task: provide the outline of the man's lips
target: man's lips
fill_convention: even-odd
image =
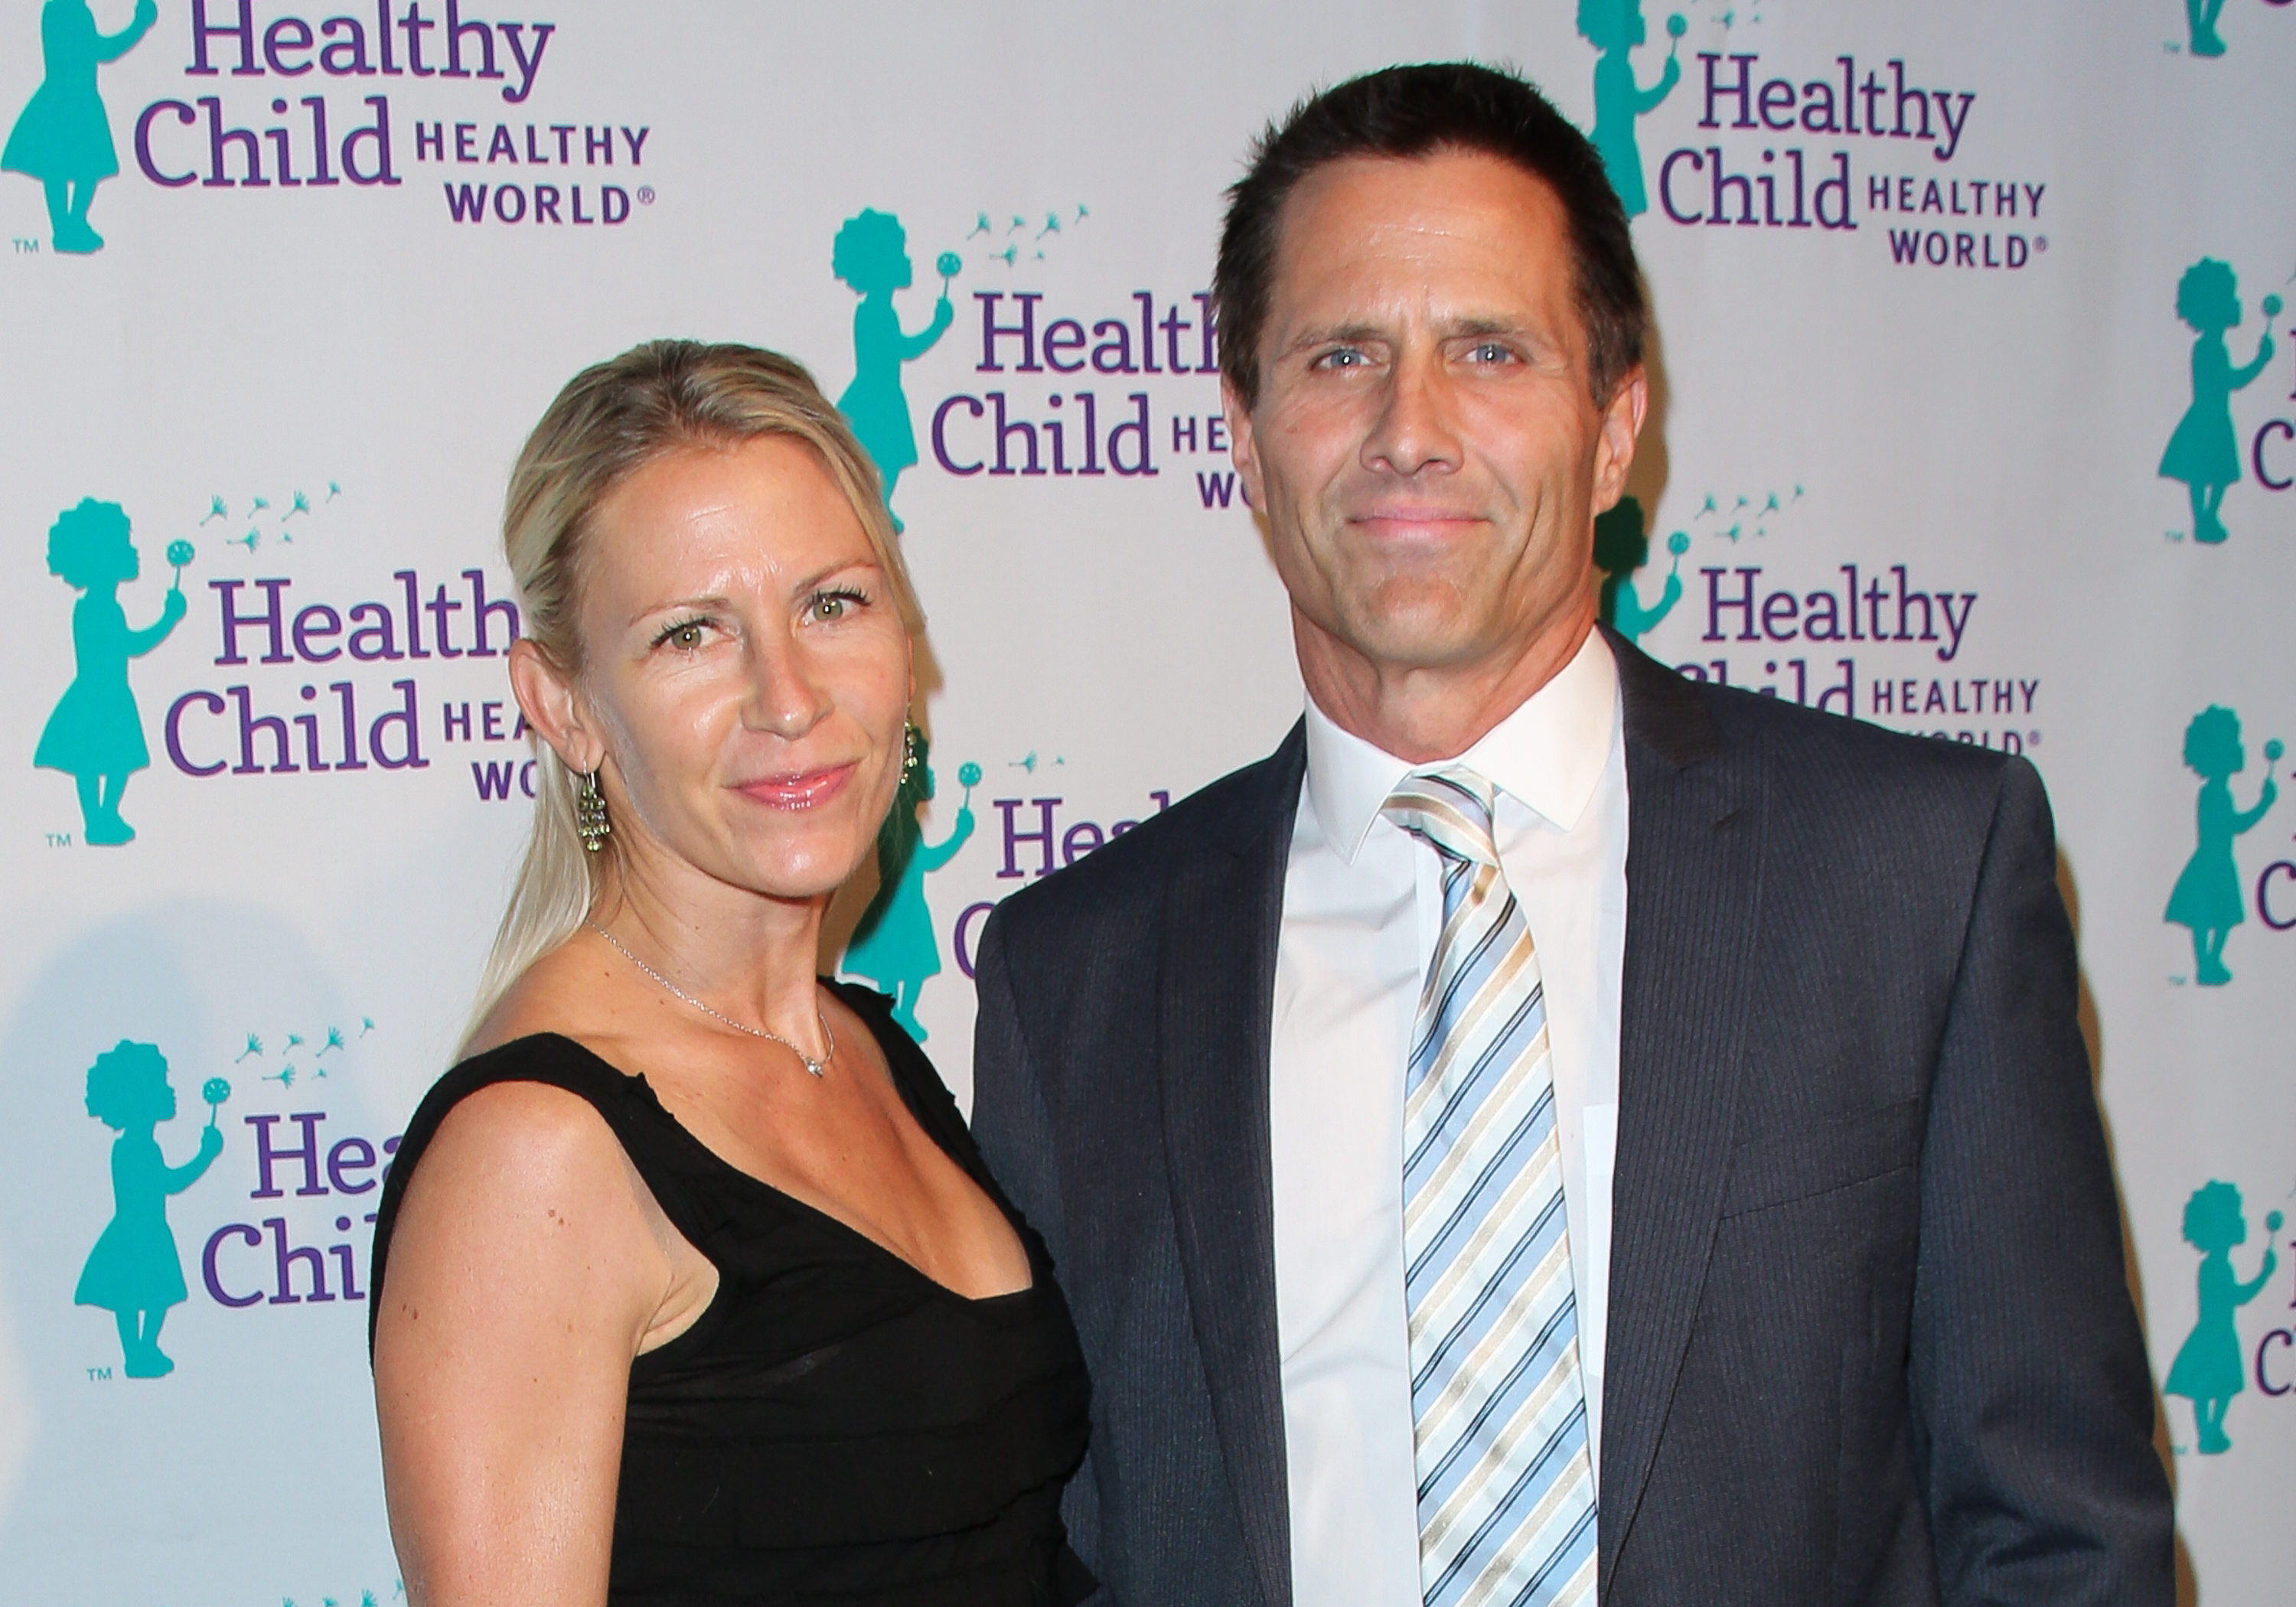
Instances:
[[[794,811],[812,808],[830,799],[849,783],[857,769],[857,762],[849,762],[840,766],[762,777],[737,784],[734,790],[765,807]]]
[[[1374,510],[1350,515],[1348,522],[1378,539],[1440,538],[1457,536],[1469,528],[1487,522],[1480,513],[1447,508],[1400,506]]]

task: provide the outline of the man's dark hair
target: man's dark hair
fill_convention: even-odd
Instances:
[[[1269,307],[1283,203],[1301,179],[1328,163],[1352,157],[1418,159],[1449,150],[1495,156],[1546,182],[1561,200],[1568,222],[1576,301],[1587,339],[1591,385],[1597,405],[1606,404],[1630,370],[1641,361],[1648,315],[1627,217],[1594,146],[1522,77],[1471,62],[1394,66],[1359,77],[1304,99],[1255,142],[1246,175],[1233,185],[1213,282],[1221,370],[1248,408],[1257,402],[1261,381],[1259,348]]]

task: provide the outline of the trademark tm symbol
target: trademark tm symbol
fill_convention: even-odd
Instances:
[[[91,1382],[110,1382],[112,1377],[112,1368],[107,1365],[101,1366],[90,1366],[85,1369],[87,1378]]]
[[[39,242],[37,239],[22,237],[12,237],[13,249],[17,254],[39,254]]]
[[[651,205],[656,201],[656,193],[651,185],[642,185],[636,191],[636,198],[641,205]]]
[[[45,832],[46,844],[52,848],[70,848],[73,841],[72,832]]]

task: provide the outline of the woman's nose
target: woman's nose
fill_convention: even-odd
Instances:
[[[830,688],[822,683],[821,668],[794,636],[780,635],[759,641],[750,653],[751,692],[745,723],[754,729],[767,730],[788,740],[800,737],[823,717],[831,706]]]

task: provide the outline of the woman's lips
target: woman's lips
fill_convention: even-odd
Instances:
[[[840,766],[783,775],[769,776],[740,784],[734,789],[764,807],[785,810],[800,810],[816,807],[832,797],[843,788],[857,769],[857,763],[848,763]]]

